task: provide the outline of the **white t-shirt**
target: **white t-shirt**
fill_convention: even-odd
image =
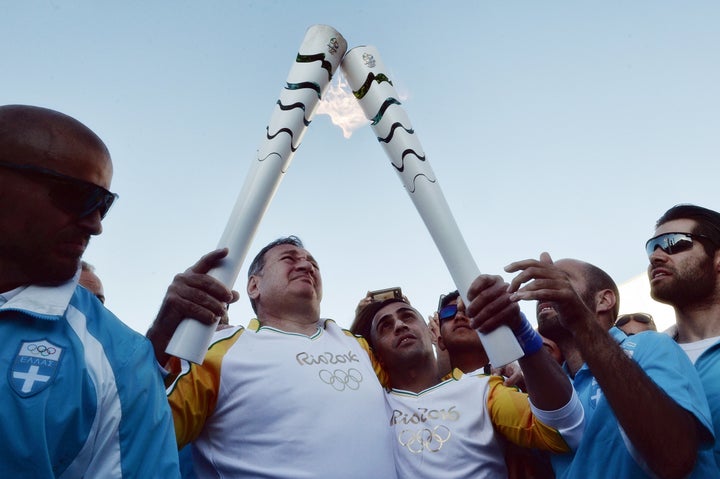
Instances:
[[[689,343],[679,343],[679,345],[686,353],[690,359],[693,364],[694,364],[703,352],[716,343],[720,340],[720,335],[715,337],[707,338],[697,341]]]

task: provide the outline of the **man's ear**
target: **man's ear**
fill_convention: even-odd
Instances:
[[[612,290],[608,289],[600,290],[596,295],[596,303],[595,310],[596,314],[601,313],[607,313],[612,311],[617,303],[617,298],[615,294]]]
[[[259,297],[258,279],[256,275],[251,275],[248,281],[246,290],[249,297],[251,299],[254,301]]]
[[[436,342],[437,340],[437,347],[442,351],[446,351],[447,349],[443,339],[442,335],[438,334],[437,337]]]

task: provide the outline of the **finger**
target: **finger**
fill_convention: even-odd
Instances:
[[[526,269],[535,264],[539,262],[534,259],[524,259],[526,260],[515,261],[504,267],[504,271],[510,273],[515,272]]]
[[[509,308],[515,308],[519,314],[519,306],[510,299],[510,295],[505,290],[504,283],[500,283],[493,291],[487,291],[483,292],[486,296],[483,303],[476,301],[471,304],[467,311],[469,317],[474,322],[481,324],[497,316],[501,316],[507,312]]]
[[[479,315],[488,316],[495,314],[495,311],[503,307],[509,300],[509,295],[506,291],[506,283],[499,281],[479,291],[475,297],[466,308],[466,316],[473,318]]]
[[[208,273],[212,269],[220,265],[222,259],[226,257],[228,253],[228,248],[221,248],[206,254],[199,259],[188,271],[203,274]]]
[[[468,291],[468,299],[472,302],[477,297],[490,288],[498,283],[503,281],[501,277],[496,275],[480,275],[472,282]]]
[[[232,300],[227,302],[229,303],[227,304],[232,304],[238,301],[240,297],[240,293],[236,290],[233,290],[231,291],[232,295]]]
[[[519,308],[516,303],[508,302],[504,307],[496,311],[496,312],[492,317],[480,316],[472,319],[471,326],[483,333],[488,333],[496,329],[500,326],[505,325],[512,327],[520,321]]]
[[[225,313],[228,304],[233,298],[232,294],[229,299],[224,296],[219,297],[215,295],[209,294],[201,289],[195,288],[180,287],[176,289],[168,296],[168,300],[173,308],[181,314],[194,319],[206,320],[210,323],[217,316],[221,316]],[[192,315],[198,315],[202,316],[197,318]]]
[[[505,381],[504,380],[504,385],[508,387],[518,386],[524,379],[522,370],[517,370],[507,377]]]
[[[534,260],[533,263],[529,265],[518,273],[514,278],[512,278],[508,286],[507,291],[510,293],[520,290],[523,284],[532,282],[534,280],[543,277],[546,273],[542,264]]]
[[[553,261],[549,253],[545,252],[542,252],[540,256],[540,262],[544,263],[545,264],[553,264]]]
[[[239,293],[228,288],[221,282],[215,278],[206,274],[192,273],[185,273],[177,275],[171,287],[178,288],[179,291],[196,290],[198,294],[205,294],[211,296],[218,301],[224,303],[231,303],[239,300]]]

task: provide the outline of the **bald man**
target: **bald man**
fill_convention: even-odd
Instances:
[[[650,331],[630,337],[613,326],[619,310],[619,292],[616,284],[606,272],[592,264],[573,259],[553,260],[544,252],[539,260],[527,259],[510,264],[505,271],[519,273],[511,282],[512,300],[535,300],[539,333],[557,342],[565,360],[565,367],[583,404],[586,422],[583,440],[575,453],[551,456],[557,478],[619,479],[662,478],[698,478],[720,477],[712,452],[713,436],[709,409],[698,375],[681,349],[666,335]]]
[[[81,258],[91,237],[102,232],[101,221],[117,196],[109,191],[113,169],[109,151],[99,137],[79,121],[57,111],[26,105],[0,105],[0,290],[0,335],[3,339],[0,355],[0,403],[3,413],[0,429],[3,445],[0,449],[0,469],[5,477],[43,477],[162,478],[179,476],[172,422],[161,379],[149,341],[126,326],[98,302],[88,290],[78,286]]]

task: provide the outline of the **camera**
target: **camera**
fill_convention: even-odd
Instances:
[[[369,292],[369,296],[371,297],[372,301],[382,301],[395,298],[399,299],[403,299],[402,291],[400,287],[394,287],[390,288],[372,291]]]

